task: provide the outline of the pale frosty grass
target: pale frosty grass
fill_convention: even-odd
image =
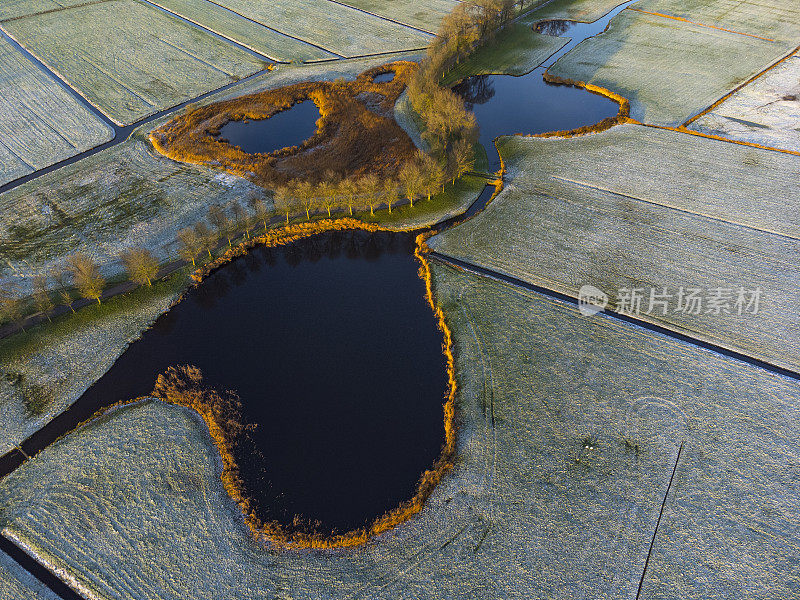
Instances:
[[[0,185],[55,163],[110,140],[113,136],[113,130],[21,53],[5,38],[0,37]]]
[[[219,34],[235,40],[241,44],[272,59],[285,62],[318,60],[335,58],[335,55],[305,42],[277,32],[264,25],[245,19],[220,6],[210,2],[199,3],[195,0],[153,0],[154,3],[185,18],[201,25]]]
[[[53,398],[43,414],[34,417],[26,412],[20,386],[13,386],[4,379],[0,379],[0,455],[9,451],[72,404],[97,380],[105,373],[133,340],[137,339],[176,298],[178,291],[169,286],[164,292],[139,303],[125,303],[120,309],[91,320],[82,318],[77,326],[47,327],[39,332],[35,341],[25,346],[23,351],[12,356],[0,352],[0,363],[4,372],[18,372],[24,375],[24,385],[36,384],[46,389]]]
[[[88,0],[4,0],[0,5],[0,21],[12,18],[27,16],[36,13],[63,8],[85,3]]]
[[[588,23],[595,21],[626,1],[627,0],[553,0],[534,12],[524,20],[528,21],[553,20],[564,19]]]
[[[117,123],[127,124],[256,72],[264,67],[264,63],[246,51],[150,6],[131,0],[111,0],[6,22],[3,27],[91,102]]]
[[[635,5],[639,9],[666,14],[687,19],[702,24],[717,27],[785,42],[794,47],[800,42],[797,35],[800,30],[800,4],[795,0],[643,0]]]
[[[432,33],[436,33],[442,18],[453,10],[458,4],[458,0],[427,0],[423,2],[416,0],[343,0],[344,4],[421,29]]]
[[[612,20],[606,32],[582,42],[558,61],[550,70],[554,74],[606,87],[631,100],[631,117],[647,123],[676,126],[693,116],[788,52],[786,44],[761,40],[626,9]]]
[[[690,128],[700,131],[741,141],[789,150],[800,151],[800,57],[795,55],[740,90],[710,112],[691,124]]]
[[[574,296],[583,284],[592,284],[610,295],[613,304],[619,288],[641,287],[648,297],[651,287],[677,294],[678,287],[762,289],[762,296],[758,314],[675,314],[675,298],[666,317],[658,309],[642,319],[791,368],[800,367],[800,321],[797,314],[799,269],[794,258],[800,250],[797,210],[797,157],[684,134],[625,124],[603,133],[568,139],[502,138],[498,146],[509,170],[507,188],[477,217],[432,239],[429,243],[438,252]]]
[[[278,552],[252,543],[236,507],[221,488],[218,457],[202,421],[190,411],[153,401],[120,410],[69,436],[0,483],[0,524],[53,566],[65,568],[97,598],[156,600],[239,598],[628,598],[634,597],[680,444],[685,443],[645,581],[643,598],[791,598],[798,592],[798,572],[792,563],[800,519],[795,497],[800,393],[797,383],[604,317],[583,318],[572,307],[489,280],[434,265],[436,293],[455,335],[459,383],[459,457],[454,470],[437,489],[420,515],[361,549],[319,552]]]
[[[0,599],[5,600],[60,600],[56,595],[21,567],[7,555],[0,551]]]
[[[294,36],[340,55],[349,57],[375,53],[381,53],[423,48],[430,42],[431,36],[401,25],[325,0],[277,0],[266,2],[259,0],[222,0],[218,3],[244,16],[282,32]]]

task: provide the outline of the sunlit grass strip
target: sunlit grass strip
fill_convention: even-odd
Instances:
[[[684,126],[676,127],[663,126],[651,124],[641,123],[636,124],[657,129],[662,129],[696,136],[755,148],[800,156],[800,151],[769,146],[764,145],[753,142],[742,141],[713,134],[706,133],[689,129]]]

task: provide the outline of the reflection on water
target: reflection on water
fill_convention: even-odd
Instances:
[[[533,25],[533,30],[539,33],[556,37],[560,37],[575,26],[575,22],[566,20],[546,20]]]
[[[295,513],[310,521],[321,521],[320,531],[344,531],[363,525],[414,495],[419,476],[437,460],[444,438],[442,409],[447,385],[446,367],[435,317],[424,299],[424,283],[418,278],[413,235],[348,231],[318,235],[281,248],[258,248],[213,273],[153,325],[79,401],[103,405],[150,393],[157,375],[173,364],[193,364],[202,370],[206,383],[220,390],[234,390],[242,400],[245,421],[254,425],[237,452],[246,489],[255,499],[261,517],[291,525]]]
[[[237,146],[249,154],[263,153],[267,154],[283,148],[297,146],[314,135],[316,128],[316,121],[321,117],[318,108],[312,101],[306,100],[295,105],[289,109],[280,112],[267,119],[257,120],[230,121],[221,128],[218,139],[228,141],[232,146]]]

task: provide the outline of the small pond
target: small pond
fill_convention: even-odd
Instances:
[[[267,119],[260,120],[230,121],[221,128],[218,138],[226,140],[233,146],[237,146],[249,154],[263,153],[267,154],[288,147],[297,146],[314,135],[316,131],[316,122],[320,117],[319,109],[312,100],[306,100],[278,113]]]
[[[442,352],[443,337],[424,295],[424,282],[418,277],[413,235],[351,231],[318,235],[279,249],[259,248],[212,274],[146,332],[79,401],[96,406],[149,394],[157,375],[172,365],[192,364],[202,369],[205,383],[220,390],[235,390],[242,400],[245,422],[257,425],[241,442],[238,458],[247,490],[256,501],[260,518],[290,524],[295,514],[320,523],[319,532],[344,532],[365,524],[413,496],[421,473],[435,463],[444,441],[443,406],[447,389],[446,362]]]
[[[373,83],[384,83],[392,81],[395,77],[395,73],[391,71],[385,73],[381,73],[373,77]]]

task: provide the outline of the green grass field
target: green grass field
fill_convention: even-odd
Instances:
[[[644,122],[663,125],[678,125],[699,112],[788,52],[785,44],[766,41],[630,10],[625,10],[612,20],[606,32],[583,42],[559,60],[550,70],[554,74],[606,87],[628,98],[631,103],[631,116]]]
[[[4,28],[92,103],[118,123],[127,124],[258,71],[264,67],[263,62],[235,46],[148,5],[132,0],[111,0],[5,22]]]
[[[253,543],[219,478],[219,460],[203,422],[186,410],[155,401],[119,410],[62,440],[0,482],[0,526],[53,566],[66,569],[93,596],[117,600],[199,600],[267,598],[401,598],[472,600],[476,598],[634,598],[680,446],[684,443],[645,580],[643,598],[791,598],[800,584],[790,549],[798,545],[794,458],[800,411],[800,391],[796,382],[603,317],[584,318],[571,306],[433,263],[435,291],[454,334],[459,385],[459,456],[456,466],[435,491],[420,514],[377,541],[357,550],[329,552],[281,552]]]
[[[77,154],[111,139],[113,135],[113,130],[23,55],[6,39],[0,38],[0,184],[4,183]]]
[[[471,220],[432,239],[429,243],[438,252],[574,296],[582,285],[591,284],[607,293],[616,306],[620,288],[641,288],[646,296],[639,318],[791,368],[800,366],[800,319],[790,307],[800,300],[796,284],[800,271],[793,258],[800,250],[800,230],[791,200],[798,166],[794,156],[635,125],[624,125],[600,134],[568,139],[503,138],[498,146],[509,170],[510,183],[485,211]],[[678,288],[761,288],[762,294],[758,313],[714,312],[676,312]],[[666,315],[658,305],[647,315],[650,288],[660,292],[666,287],[674,295]]]
[[[436,32],[443,17],[450,12],[459,4],[456,0],[429,0],[423,3],[413,0],[342,0],[343,4],[403,23],[432,33]]]
[[[465,61],[448,73],[447,79],[454,82],[471,75],[492,74],[524,75],[536,68],[567,43],[569,39],[540,34],[533,31],[530,25],[513,23],[498,33],[496,38],[478,49]]]
[[[554,20],[563,19],[584,22],[592,22],[603,16],[619,5],[623,4],[625,0],[553,0],[533,12],[522,21],[526,23],[533,23],[543,20]]]
[[[191,21],[199,24],[219,34],[234,40],[243,45],[272,59],[285,62],[294,61],[309,61],[335,58],[334,54],[325,51],[312,45],[279,33],[263,25],[247,20],[216,4],[209,2],[200,3],[195,0],[153,0],[154,3]],[[266,23],[273,27],[277,25]]]
[[[248,18],[346,57],[422,48],[428,46],[431,36],[371,15],[325,0],[278,0],[267,2],[256,0],[222,0],[218,3]]]

